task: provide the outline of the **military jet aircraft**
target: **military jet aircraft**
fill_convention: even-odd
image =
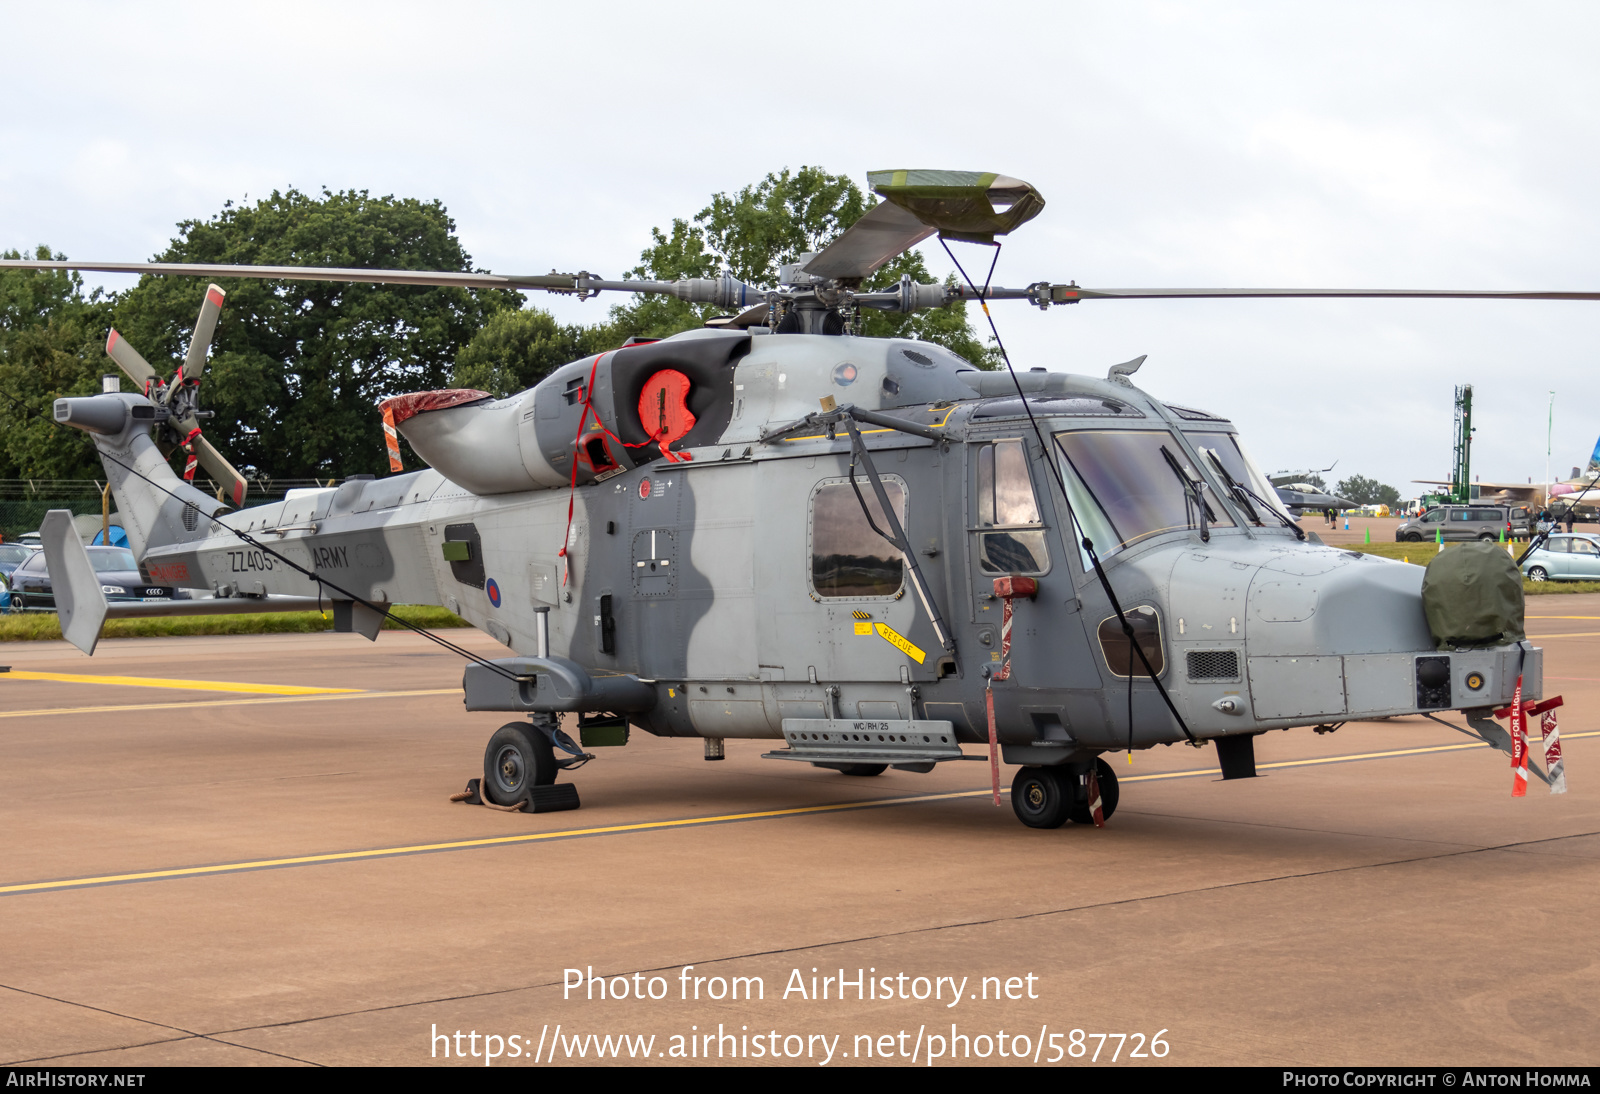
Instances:
[[[1215,741],[1226,778],[1254,774],[1253,738],[1266,730],[1461,709],[1482,738],[1509,751],[1512,741],[1488,716],[1493,707],[1541,694],[1541,650],[1507,632],[1443,654],[1423,612],[1421,569],[1306,542],[1223,413],[1170,404],[1132,384],[1141,357],[1096,377],[1037,371],[984,372],[935,344],[852,335],[861,308],[909,312],[964,299],[1028,301],[1042,308],[1096,300],[1255,296],[1447,297],[1600,299],[1600,294],[1382,290],[1092,289],[1040,281],[1018,289],[975,283],[861,288],[874,269],[926,237],[991,244],[1044,208],[1037,190],[1011,177],[964,172],[891,171],[868,176],[882,202],[819,254],[801,257],[768,289],[732,278],[610,282],[587,273],[516,276],[450,272],[24,261],[4,265],[177,275],[501,287],[590,295],[604,291],[665,294],[724,307],[730,316],[705,328],[575,361],[509,399],[469,390],[423,392],[387,400],[384,419],[430,467],[237,511],[176,475],[162,449],[182,443],[233,483],[222,457],[199,443],[192,385],[205,358],[205,313],[184,366],[163,386],[138,367],[114,332],[108,347],[143,391],[58,400],[55,421],[90,433],[102,457],[132,548],[153,580],[268,606],[331,602],[337,627],[374,637],[390,603],[443,604],[518,653],[498,662],[467,655],[465,707],[517,715],[488,741],[481,792],[497,804],[555,808],[558,774],[635,731],[694,740],[715,760],[729,737],[771,741],[766,757],[861,777],[986,758],[999,805],[999,761],[1018,766],[1010,799],[1020,821],[1036,828],[1105,821],[1117,807],[1117,783],[1103,752]],[[90,653],[109,611],[76,540],[54,515],[45,530],[65,635]],[[560,714],[578,715],[578,741],[559,729]]]
[[[1337,496],[1309,481],[1311,477],[1333,470],[1332,466],[1318,471],[1284,471],[1272,474],[1270,480],[1280,502],[1298,520],[1307,510],[1319,512],[1329,510],[1341,510],[1359,508],[1358,503]]]

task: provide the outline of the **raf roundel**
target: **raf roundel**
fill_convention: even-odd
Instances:
[[[498,609],[501,603],[501,594],[499,586],[495,580],[491,579],[486,582],[486,591],[491,605]]]
[[[859,369],[852,363],[843,363],[835,367],[832,376],[834,383],[840,386],[847,386],[855,382],[859,374]]]

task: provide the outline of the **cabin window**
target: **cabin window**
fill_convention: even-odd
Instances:
[[[816,488],[811,499],[810,524],[812,589],[818,597],[832,599],[894,597],[901,592],[904,579],[904,555],[873,528],[873,524],[887,533],[890,529],[870,482],[859,477],[854,488],[848,479],[825,481]],[[891,477],[883,477],[885,492],[898,520],[905,526],[905,489],[903,483]]]
[[[1097,634],[1108,668],[1113,675],[1123,678],[1130,676],[1149,676],[1143,660],[1148,660],[1150,669],[1157,677],[1164,675],[1164,647],[1159,616],[1155,609],[1147,605],[1140,605],[1125,610],[1124,615],[1133,634],[1133,640],[1145,655],[1142,661],[1135,652],[1121,621],[1115,616],[1108,617],[1099,624]]]
[[[1037,497],[1029,474],[1026,448],[1022,440],[1002,440],[980,446],[977,455],[977,490],[978,566],[982,572],[992,574],[1036,575],[1046,572],[1049,566]]]

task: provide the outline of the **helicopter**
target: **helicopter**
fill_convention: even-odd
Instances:
[[[375,638],[391,603],[442,604],[516,653],[493,661],[464,651],[464,708],[517,715],[488,740],[478,794],[499,807],[576,808],[576,791],[557,777],[640,732],[695,740],[716,761],[730,737],[772,742],[764,757],[860,777],[986,760],[998,806],[1001,762],[1018,767],[1009,797],[1019,821],[1036,829],[1106,822],[1120,798],[1107,751],[1214,742],[1225,780],[1255,775],[1254,737],[1278,728],[1334,729],[1350,720],[1463,710],[1473,735],[1508,753],[1517,743],[1489,717],[1496,707],[1542,695],[1542,653],[1511,624],[1474,647],[1443,651],[1424,614],[1421,568],[1326,547],[1299,529],[1225,415],[1164,402],[1133,384],[1140,357],[1096,377],[1034,370],[986,372],[930,341],[860,338],[853,326],[865,308],[904,313],[960,301],[1024,300],[1043,309],[1094,300],[1297,296],[1600,299],[1597,293],[1301,289],[1098,289],[1041,281],[1017,289],[973,282],[862,288],[875,269],[926,238],[991,245],[1045,208],[1034,186],[996,173],[906,170],[869,173],[879,203],[825,248],[783,267],[775,287],[750,286],[733,277],[609,281],[586,272],[539,275],[181,264],[7,261],[9,267],[541,290],[587,298],[603,292],[662,294],[726,310],[705,327],[575,360],[508,399],[469,389],[408,393],[381,404],[394,474],[242,509],[242,477],[200,437],[196,389],[216,315],[203,310],[185,361],[167,383],[113,331],[107,349],[142,390],[56,400],[55,422],[89,433],[100,454],[132,548],[152,580],[214,594],[182,605],[107,605],[70,525],[53,513],[42,528],[65,636],[91,655],[107,614],[332,606],[335,628]],[[166,461],[183,444],[224,484],[233,506],[197,488]],[[401,437],[429,468],[400,474]],[[577,740],[561,728],[561,715],[576,716]]]

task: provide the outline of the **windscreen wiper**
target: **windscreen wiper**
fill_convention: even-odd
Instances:
[[[1229,490],[1232,496],[1253,523],[1260,525],[1264,524],[1258,513],[1240,484],[1233,478],[1222,464],[1214,449],[1199,449],[1204,454]]]
[[[1216,471],[1220,474],[1235,498],[1246,511],[1252,521],[1259,525],[1263,524],[1256,510],[1247,499],[1253,499],[1295,533],[1300,540],[1306,539],[1305,532],[1295,523],[1287,518],[1278,510],[1241,483],[1234,479],[1222,464],[1215,451],[1210,449],[1202,449]]]
[[[1209,542],[1210,536],[1207,519],[1215,519],[1204,498],[1199,484],[1184,471],[1181,465],[1165,445],[1161,445],[1160,451],[1171,469],[1185,488],[1186,496],[1186,509],[1191,498],[1198,513],[1199,529],[1202,542]]]

